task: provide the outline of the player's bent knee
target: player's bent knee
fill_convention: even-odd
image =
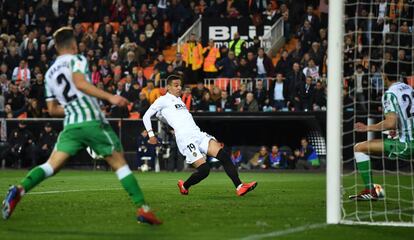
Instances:
[[[210,172],[210,165],[209,167],[208,163],[204,163],[198,167],[197,170],[200,175],[202,178],[206,178],[209,174]]]
[[[354,152],[364,152],[364,147],[365,149],[364,145],[366,144],[362,143],[357,143],[354,147]]]

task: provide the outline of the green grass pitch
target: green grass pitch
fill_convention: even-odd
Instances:
[[[414,228],[400,227],[354,226],[337,225],[333,226],[324,225],[326,212],[325,207],[326,202],[325,173],[282,173],[278,172],[260,173],[240,173],[244,181],[258,180],[259,184],[255,190],[243,197],[237,197],[231,182],[224,173],[212,172],[208,178],[190,190],[190,195],[181,197],[176,186],[177,179],[189,177],[190,172],[176,173],[135,173],[147,200],[165,224],[159,226],[152,226],[135,223],[135,209],[113,172],[93,171],[78,171],[64,170],[52,178],[48,179],[23,198],[10,220],[0,222],[0,239],[8,240],[15,239],[112,239],[250,239],[376,239],[413,239]],[[26,171],[0,170],[0,190],[2,194],[6,192],[8,185],[16,183],[25,175]],[[370,204],[366,203],[358,205],[363,208]],[[399,181],[412,181],[408,178]]]

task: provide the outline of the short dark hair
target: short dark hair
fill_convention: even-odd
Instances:
[[[55,32],[53,35],[55,42],[56,47],[59,48],[68,48],[72,42],[72,41],[76,40],[73,30],[71,27],[62,27],[55,31]]]
[[[181,80],[179,81],[183,82],[183,79],[181,75],[175,74],[171,74],[173,75],[168,76],[166,80],[167,80],[167,85],[170,85],[171,84],[173,80]]]

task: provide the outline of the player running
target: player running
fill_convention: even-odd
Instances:
[[[181,180],[178,181],[178,186],[181,194],[187,195],[191,186],[197,184],[209,175],[210,168],[203,154],[217,158],[222,164],[226,173],[232,180],[238,196],[242,196],[253,189],[257,186],[257,182],[246,183],[242,183],[238,175],[237,169],[233,164],[229,153],[225,151],[221,144],[216,141],[215,138],[201,131],[194,121],[192,116],[180,98],[182,86],[182,78],[176,75],[172,75],[167,78],[167,94],[159,98],[152,104],[143,117],[143,121],[150,138],[148,143],[156,144],[157,140],[152,129],[151,122],[151,118],[154,114],[162,121],[171,126],[174,130],[179,151],[185,156],[188,164],[191,164],[197,169],[185,182]]]
[[[79,151],[89,146],[99,155],[103,156],[108,163],[114,170],[123,187],[127,191],[133,202],[137,207],[137,221],[152,224],[161,224],[145,202],[142,192],[124,158],[123,149],[119,140],[108,123],[100,109],[96,98],[102,99],[118,106],[126,106],[129,102],[122,97],[108,93],[97,88],[91,84],[90,74],[86,58],[80,55],[76,55],[78,50],[75,37],[72,28],[64,27],[57,30],[54,34],[55,47],[59,55],[54,63],[45,74],[46,79],[45,83],[47,106],[50,115],[56,117],[64,117],[64,129],[59,135],[55,148],[47,162],[34,168],[17,186],[11,186],[2,205],[2,217],[7,220],[13,212],[17,204],[24,195],[41,182],[59,171],[69,157],[74,155]]]
[[[404,83],[396,81],[396,77],[390,74],[384,74],[384,81],[388,89],[384,94],[382,98],[382,103],[385,119],[377,124],[371,125],[366,125],[359,122],[354,125],[357,132],[366,132],[371,131],[376,132],[388,130],[398,130],[399,139],[374,139],[358,143],[354,147],[354,153],[358,170],[364,182],[365,189],[358,194],[349,196],[350,199],[359,200],[376,200],[380,199],[374,187],[373,182],[370,159],[369,154],[382,155],[383,153],[392,159],[401,158],[410,159],[414,150],[414,121],[413,117],[414,111],[413,104],[414,100],[412,87]],[[394,65],[390,64],[386,66],[387,73],[393,71]]]

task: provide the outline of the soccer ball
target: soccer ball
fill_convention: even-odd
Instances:
[[[384,198],[385,196],[385,191],[381,185],[379,184],[373,184],[378,197],[379,198]]]
[[[142,172],[147,172],[149,170],[149,166],[146,164],[142,164],[140,168]]]

